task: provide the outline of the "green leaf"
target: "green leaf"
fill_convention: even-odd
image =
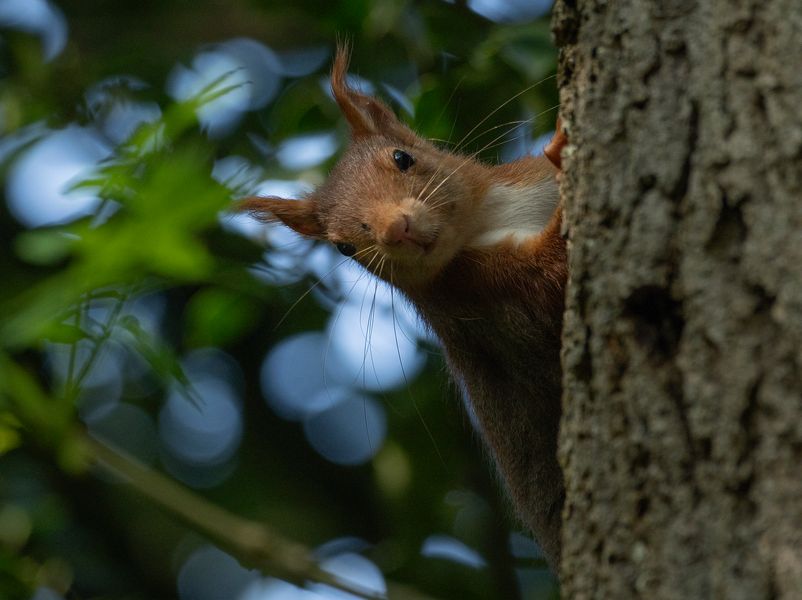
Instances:
[[[19,431],[21,424],[18,418],[8,411],[0,412],[0,456],[21,445],[21,437]]]
[[[73,267],[58,273],[25,290],[0,306],[0,345],[5,348],[16,349],[27,347],[38,346],[49,328],[64,319],[74,305],[78,304],[84,294],[95,287],[100,287],[103,283],[99,278],[99,273],[89,273]]]
[[[74,418],[74,410],[72,406],[49,397],[40,386],[35,377],[24,368],[4,354],[0,354],[0,400],[5,408],[24,428],[32,431],[39,442],[58,447],[66,437]]]
[[[76,241],[62,231],[54,230],[35,230],[21,233],[14,240],[15,251],[20,258],[32,264],[41,265],[52,265],[65,259]]]
[[[43,339],[55,343],[72,344],[89,336],[86,331],[80,327],[72,323],[64,322],[52,322],[45,325],[40,334]]]
[[[220,288],[211,288],[197,292],[191,299],[186,309],[187,333],[189,343],[194,346],[204,346],[208,345],[223,346],[241,337],[258,317],[258,308],[248,299],[239,294]]]

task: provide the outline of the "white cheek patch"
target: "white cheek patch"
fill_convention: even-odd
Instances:
[[[478,218],[482,224],[480,232],[468,245],[472,247],[482,247],[491,246],[509,238],[518,243],[539,234],[550,221],[559,200],[559,194],[556,179],[549,177],[531,186],[524,187],[501,185],[491,187],[484,199]]]

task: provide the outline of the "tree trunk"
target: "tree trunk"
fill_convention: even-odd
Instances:
[[[562,190],[570,252],[570,276],[563,344],[564,388],[560,454],[566,482],[561,578],[565,598],[802,598],[802,3],[798,0],[662,0],[561,0],[556,7],[554,30],[562,51],[560,69],[563,119],[571,142],[564,155]]]

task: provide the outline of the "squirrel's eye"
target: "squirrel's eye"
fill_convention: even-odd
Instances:
[[[408,170],[415,162],[412,156],[406,152],[397,148],[393,153],[393,158],[399,170],[403,172]]]
[[[352,244],[348,243],[344,243],[336,243],[336,247],[339,252],[344,255],[349,257],[354,255],[356,252],[356,247]]]

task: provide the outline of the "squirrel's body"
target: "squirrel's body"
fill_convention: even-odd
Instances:
[[[556,459],[557,436],[560,413],[561,373],[559,352],[566,270],[565,244],[560,235],[558,215],[544,233],[519,245],[510,243],[478,250],[469,249],[454,259],[426,289],[407,291],[408,296],[441,341],[451,372],[462,388],[471,411],[518,510],[553,566],[559,561],[560,514],[563,498],[562,474]]]
[[[259,217],[280,220],[302,234],[334,243],[338,249],[402,291],[441,340],[448,362],[520,514],[533,532],[553,567],[559,562],[560,513],[564,487],[556,453],[561,391],[560,338],[567,268],[554,165],[545,157],[530,158],[492,167],[468,157],[441,150],[406,128],[381,101],[354,91],[346,85],[347,54],[340,50],[331,75],[334,95],[351,128],[352,142],[323,185],[306,199],[250,198],[242,206]]]

